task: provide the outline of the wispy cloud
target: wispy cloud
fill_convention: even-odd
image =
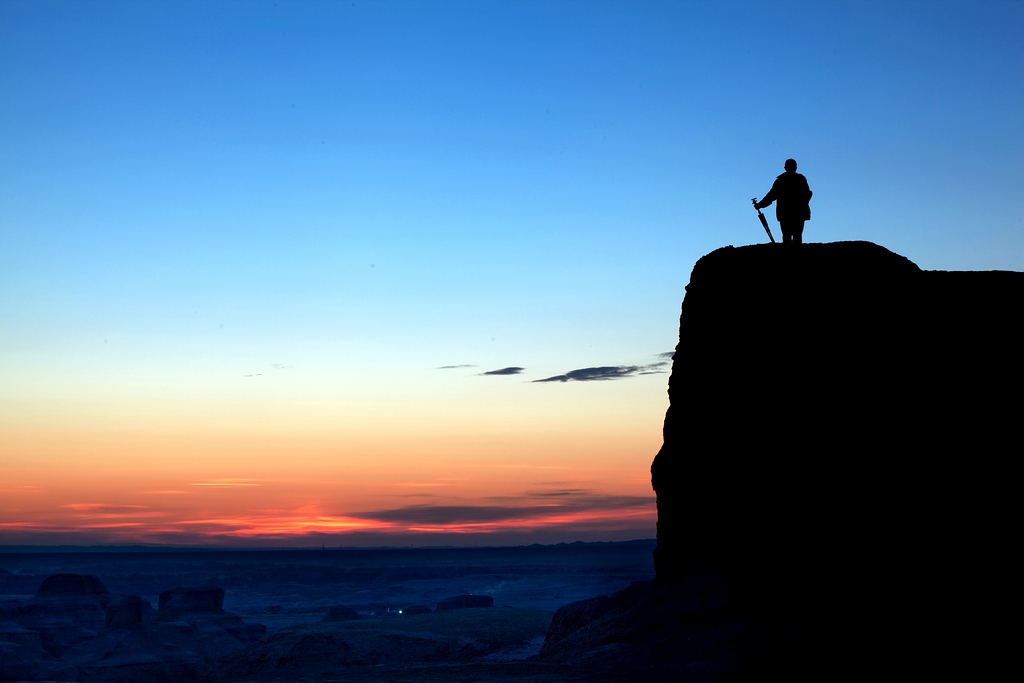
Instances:
[[[565,498],[583,495],[587,495],[591,493],[588,489],[565,489],[564,490],[544,491],[535,493],[532,495],[544,498],[550,497],[553,498]]]
[[[114,505],[102,503],[72,503],[61,506],[62,507],[78,511],[126,512],[131,512],[141,510],[149,509],[149,506],[139,505]]]
[[[123,505],[100,503],[73,503],[60,506],[74,511],[78,520],[77,525],[92,528],[113,528],[121,526],[138,526],[142,524],[141,519],[150,519],[164,517],[165,513],[144,505]],[[119,520],[100,523],[94,520]]]
[[[537,380],[533,382],[567,382],[574,381],[579,382],[612,380],[644,375],[663,373],[662,369],[668,362],[663,361],[653,364],[638,366],[634,365],[626,366],[607,366],[584,368],[573,370],[564,374]]]
[[[517,375],[522,373],[525,369],[525,368],[514,366],[493,370],[480,373],[481,376],[494,376]]]
[[[606,495],[582,489],[569,489],[528,494],[521,497],[504,497],[499,499],[507,504],[469,505],[444,505],[422,504],[357,513],[356,517],[391,524],[410,531],[486,532],[501,529],[528,528],[585,521],[646,518],[654,514],[654,496],[624,496]]]
[[[236,487],[244,487],[261,486],[260,480],[252,479],[213,479],[202,482],[197,482],[190,484],[194,486],[213,487],[217,488]]]
[[[674,359],[675,351],[671,351],[665,352],[656,355],[656,357],[661,358],[668,360]]]
[[[392,485],[399,487],[422,488],[433,488],[438,487],[451,486],[453,483],[446,481],[442,482],[434,481],[429,482],[399,482]]]
[[[478,366],[471,364],[459,364],[455,365],[451,365],[441,366],[434,369],[444,370],[451,369],[472,368]]]

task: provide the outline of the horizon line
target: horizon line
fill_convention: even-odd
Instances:
[[[83,545],[61,544],[52,545],[32,544],[12,544],[0,545],[0,554],[37,551],[42,552],[128,552],[140,550],[145,551],[215,551],[219,552],[290,551],[389,550],[489,549],[543,547],[553,547],[579,545],[618,545],[648,543],[656,543],[656,538],[637,538],[628,540],[610,541],[577,541],[553,543],[539,543],[508,545],[499,544],[425,545],[386,545],[364,546],[360,545],[308,546],[215,546],[159,544],[127,544]]]

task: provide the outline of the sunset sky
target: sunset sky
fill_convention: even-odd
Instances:
[[[716,247],[765,241],[749,199],[764,196],[787,157],[796,158],[814,193],[805,241],[871,240],[929,269],[1024,269],[1024,2],[286,2],[5,2],[0,3],[0,544],[161,543],[240,546],[519,543],[652,538],[656,517],[648,467],[661,442],[670,354],[677,341],[679,308],[694,261]],[[746,362],[773,362],[771,340],[752,341]]]

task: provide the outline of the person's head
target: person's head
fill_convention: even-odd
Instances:
[[[785,171],[790,172],[795,172],[797,168],[797,162],[793,159],[786,159],[784,166]]]

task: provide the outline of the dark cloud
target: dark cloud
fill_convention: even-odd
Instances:
[[[401,508],[360,513],[358,517],[397,523],[426,524],[445,524],[475,522],[493,522],[522,517],[525,509],[501,506],[437,506],[424,504],[408,506]]]
[[[539,492],[532,494],[539,497],[556,497],[560,498],[581,496],[582,495],[586,495],[591,492],[586,489],[563,489],[565,490],[560,490]]]
[[[535,505],[435,505],[423,504],[359,513],[352,516],[399,524],[422,525],[434,525],[499,522],[547,516],[557,513],[591,510],[620,510],[654,505],[654,497],[593,495],[570,493],[556,504],[550,499]]]
[[[656,356],[657,357],[665,359],[670,360],[674,359],[675,351],[665,352],[661,353]]]
[[[523,507],[523,501],[531,501],[538,502],[543,508],[574,509],[583,509],[597,507],[608,509],[614,509],[622,507],[629,507],[639,504],[644,504],[651,499],[646,497],[605,495],[591,489],[575,488],[566,488],[562,489],[529,491],[517,496],[490,496],[485,499],[494,504],[506,504],[509,508]]]
[[[477,367],[476,365],[470,364],[460,364],[456,365],[451,365],[441,366],[435,369],[456,369]]]
[[[523,372],[526,368],[512,366],[491,371],[487,371],[480,374],[484,376],[517,375]]]
[[[665,372],[661,368],[668,364],[663,361],[657,363],[641,366],[608,366],[585,368],[573,370],[563,375],[559,375],[537,380],[533,382],[597,381],[618,379],[636,376],[654,374]]]

